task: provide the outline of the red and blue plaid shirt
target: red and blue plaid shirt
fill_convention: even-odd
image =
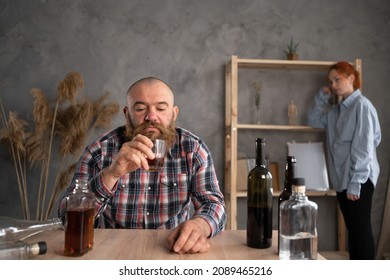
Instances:
[[[169,151],[165,160],[163,170],[159,172],[150,172],[140,169],[122,176],[111,191],[104,185],[101,173],[103,169],[111,164],[124,142],[124,127],[118,127],[99,138],[86,148],[80,159],[71,184],[65,192],[64,197],[73,190],[76,179],[87,180],[97,199],[96,226],[106,228],[173,229],[183,222],[190,218],[191,205],[195,206],[193,212],[195,217],[202,217],[208,222],[212,231],[212,237],[224,229],[226,221],[226,211],[223,195],[220,191],[212,158],[209,150],[204,142],[187,130],[176,127],[176,142]],[[63,217],[65,213],[65,198],[59,205],[59,216]]]

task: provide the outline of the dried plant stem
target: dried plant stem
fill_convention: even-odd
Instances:
[[[67,161],[65,157],[63,157],[60,163],[56,177],[53,185],[54,187],[51,193],[51,195],[46,209],[45,218],[46,219],[48,218],[56,202],[56,199],[59,195],[62,190],[59,187],[61,174],[66,171],[64,169],[68,166],[70,166],[72,162],[68,157]]]
[[[28,200],[27,186],[26,179],[26,173],[22,165],[20,156],[19,152],[15,149],[12,143],[11,142],[11,146],[14,164],[17,177],[19,193],[23,212],[23,215],[25,219],[30,219],[29,205]]]
[[[42,203],[43,205],[42,198],[42,188],[45,172],[45,164],[46,160],[44,158],[42,161],[40,179],[38,193],[37,200],[37,204],[36,219],[39,220],[42,211],[41,210],[45,206],[41,206]]]
[[[44,179],[43,193],[42,202],[42,208],[40,220],[41,219],[42,221],[43,217],[44,210],[46,195],[48,182],[49,172],[50,162],[51,158],[52,146],[54,136],[55,126],[55,122],[58,109],[60,100],[58,99],[56,103],[55,109],[54,112],[52,125],[51,129],[51,133],[49,139],[48,153],[47,160],[43,166],[45,170]],[[40,185],[41,189],[42,185]]]
[[[50,199],[49,200],[48,205],[46,209],[45,218],[48,217],[53,207],[55,202],[55,198],[58,196],[59,192],[58,188],[57,187],[59,183],[59,179],[61,172],[63,169],[65,165],[64,163],[65,161],[65,157],[63,157],[60,163],[56,177],[53,185],[54,187],[51,193]],[[68,161],[67,166],[69,163]]]
[[[20,157],[20,155],[18,152],[19,158],[19,160],[21,163],[22,180],[23,186],[23,194],[24,200],[26,207],[26,209],[29,209],[28,192],[27,188],[27,184],[26,163],[26,159],[25,155],[22,160]],[[26,211],[27,216],[26,214],[28,220],[30,219],[30,215],[29,211],[30,210]]]
[[[28,200],[26,175],[25,170],[23,172],[23,167],[21,166],[21,162],[19,153],[15,147],[14,146],[12,139],[9,137],[11,152],[13,159],[14,164],[18,183],[18,187],[21,205],[22,205],[22,208],[24,219],[30,219],[30,213],[28,204]],[[10,131],[8,125],[6,116],[1,98],[0,99],[1,117],[3,125],[3,126],[6,130],[8,133]]]

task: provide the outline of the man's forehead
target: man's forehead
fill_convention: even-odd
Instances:
[[[128,96],[128,102],[133,104],[138,103],[143,103],[145,104],[150,102],[160,104],[164,103],[169,105],[173,105],[174,101],[174,97],[172,92],[170,88],[163,83],[159,81],[154,81],[152,82],[143,82],[136,85],[129,90]]]

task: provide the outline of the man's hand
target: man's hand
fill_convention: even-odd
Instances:
[[[177,253],[203,253],[207,252],[210,248],[210,242],[208,239],[211,233],[210,225],[202,218],[194,218],[196,219],[189,220],[181,224],[170,233],[168,237],[168,243],[170,250],[171,250]]]
[[[139,134],[132,139],[134,140],[124,143],[115,159],[114,160],[111,165],[103,170],[103,179],[105,184],[108,188],[112,189],[120,177],[127,173],[131,172],[139,168],[149,169],[149,166],[147,161],[147,157],[153,159],[155,156],[151,149],[153,143],[148,137]]]

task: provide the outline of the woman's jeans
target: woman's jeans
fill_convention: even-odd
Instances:
[[[341,192],[337,192],[337,197],[339,205],[343,215],[348,232],[348,243],[349,255],[351,260],[366,260],[375,259],[375,244],[372,231],[371,222],[371,216],[372,200],[374,189],[372,182],[368,178],[367,182],[361,185],[360,200],[354,201],[347,199],[346,191]]]

